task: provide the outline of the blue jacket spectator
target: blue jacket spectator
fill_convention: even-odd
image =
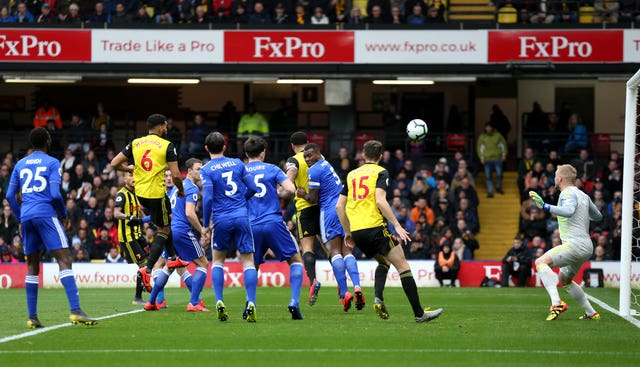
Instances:
[[[573,153],[577,150],[581,148],[587,148],[588,143],[588,139],[587,128],[583,123],[581,118],[578,114],[574,113],[569,119],[569,127],[571,131],[568,139],[563,149],[563,153]]]
[[[21,2],[17,6],[17,10],[14,16],[16,24],[17,23],[32,23],[36,22],[34,17],[29,11],[26,6],[26,4]]]
[[[0,23],[12,23],[16,22],[16,18],[9,14],[9,10],[8,10],[7,6],[2,6],[2,8],[0,10]]]

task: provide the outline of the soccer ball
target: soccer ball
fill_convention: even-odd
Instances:
[[[425,138],[428,132],[428,127],[425,121],[418,119],[412,119],[407,125],[406,130],[408,137],[412,140],[421,140]]]

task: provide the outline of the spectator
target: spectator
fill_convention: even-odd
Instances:
[[[1,255],[0,259],[0,263],[19,263],[20,261],[14,257],[13,256],[10,250],[4,246],[0,246]],[[4,241],[2,240],[0,239],[0,241]]]
[[[591,258],[592,261],[603,261],[608,260],[606,256],[606,251],[604,247],[599,245],[595,247],[594,248],[594,252]]]
[[[555,18],[554,14],[550,10],[550,1],[544,0],[540,0],[536,2],[535,9],[532,9],[529,20],[530,24],[552,24]]]
[[[8,164],[3,163],[0,167],[0,201],[5,198],[8,187],[10,182],[11,176],[11,170]]]
[[[468,198],[460,198],[458,212],[461,212],[463,218],[466,222],[469,229],[472,233],[476,234],[480,231],[479,223],[479,219],[476,211],[472,210],[470,207],[470,202]]]
[[[439,217],[443,218],[445,220],[445,224],[449,226],[453,224],[455,219],[455,214],[453,209],[450,204],[448,199],[443,197],[438,199],[437,206],[433,206],[433,211],[436,218]]]
[[[353,6],[349,14],[348,24],[356,25],[359,24],[363,24],[364,22],[360,8],[356,6]]]
[[[103,214],[103,210],[97,206],[98,203],[96,197],[90,197],[85,205],[87,207],[83,211],[83,219],[87,219],[88,225],[92,228],[97,228],[101,219]]]
[[[11,211],[9,205],[4,205],[3,210],[1,215],[0,213],[0,237],[4,238],[6,242],[7,242],[15,236],[19,234],[19,224],[17,220]]]
[[[619,12],[620,6],[619,1],[601,0],[594,0],[594,8],[593,23],[618,23]]]
[[[407,232],[412,233],[415,231],[415,222],[410,218],[408,208],[403,206],[404,207],[401,207],[399,215],[397,217],[398,221]],[[389,227],[393,234],[395,232],[394,231],[393,227]]]
[[[464,240],[460,237],[456,237],[453,242],[452,249],[460,260],[473,260],[473,256],[471,250],[467,247],[466,246]]]
[[[55,22],[56,22],[56,18],[52,12],[48,3],[43,3],[41,7],[41,13],[37,18],[36,23],[41,24],[51,24]]]
[[[486,178],[487,192],[487,197],[492,198],[494,194],[494,188],[492,176],[494,170],[496,173],[496,191],[501,194],[505,194],[502,187],[503,171],[503,162],[506,158],[508,148],[505,139],[499,132],[495,131],[491,122],[485,124],[485,132],[479,136],[477,143],[477,151],[481,164],[483,164]]]
[[[537,236],[544,238],[546,238],[548,234],[546,228],[546,223],[544,214],[536,206],[532,206],[527,208],[521,218],[519,229],[519,234],[523,236],[525,242],[529,241],[533,238]]]
[[[595,162],[591,159],[589,155],[589,151],[585,148],[580,148],[578,152],[578,156],[571,161],[571,165],[576,168],[577,174],[577,178],[581,179],[582,181],[586,181],[595,177],[596,169]]]
[[[87,256],[87,252],[83,249],[81,248],[76,251],[72,261],[77,263],[90,262],[90,258]]]
[[[525,147],[524,151],[523,156],[519,161],[517,167],[517,183],[519,192],[523,193],[525,182],[525,178],[532,168],[534,164],[537,160],[535,156],[533,148],[529,147]]]
[[[433,177],[430,171],[423,166],[415,175],[412,181],[410,191],[414,197],[423,198],[428,198],[430,190],[436,187],[436,181]]]
[[[431,191],[429,198],[429,205],[434,208],[439,205],[439,201],[442,199],[447,199],[451,207],[454,208],[454,203],[456,203],[454,192],[450,188],[446,181],[442,179],[438,179],[436,182],[436,188]]]
[[[562,154],[569,154],[573,153],[580,148],[587,148],[588,142],[587,128],[583,123],[581,117],[575,113],[570,116],[569,121],[569,125],[570,134],[568,139],[562,150]]]
[[[194,2],[188,1],[178,1],[178,17],[177,22],[183,24],[190,23],[193,17],[194,13]]]
[[[113,128],[112,123],[110,115],[105,112],[103,102],[98,102],[96,106],[96,115],[92,119],[91,127],[95,131],[101,131],[101,124],[106,124],[107,130],[112,132]]]
[[[92,133],[91,127],[82,119],[78,113],[74,112],[71,117],[71,120],[67,129],[67,136],[68,148],[73,153],[80,151],[86,153],[91,147],[90,137]]]
[[[553,10],[552,13],[555,14],[554,19],[554,23],[568,23],[573,24],[578,23],[578,2],[570,0],[558,0],[560,1],[555,1],[550,4]]]
[[[331,0],[329,9],[328,13],[329,19],[330,17],[330,22],[335,23],[347,23],[349,18],[348,7],[349,4],[347,0]]]
[[[9,14],[9,11],[7,6],[2,6],[0,9],[0,23],[15,23],[16,21],[15,17]]]
[[[115,7],[115,11],[111,19],[111,25],[126,25],[132,23],[132,16],[126,12],[125,5],[121,2],[117,2]],[[187,1],[184,1],[185,4],[191,4]]]
[[[182,133],[177,126],[174,125],[174,122],[172,118],[168,118],[167,121],[167,140],[169,140],[174,146],[177,150],[179,150],[182,144],[183,133],[182,135]]]
[[[502,274],[501,287],[509,287],[509,279],[511,275],[518,279],[518,287],[526,287],[528,281],[531,276],[531,266],[532,260],[531,253],[523,244],[523,240],[519,237],[514,238],[513,247],[510,248],[502,260]]]
[[[511,125],[509,120],[501,109],[499,105],[495,104],[492,107],[492,112],[489,118],[489,120],[492,124],[497,132],[499,132],[507,141],[508,135],[511,129]]]
[[[105,263],[126,263],[126,261],[121,255],[119,252],[117,247],[112,247],[109,251],[105,259]]]
[[[472,174],[468,169],[466,160],[461,159],[458,163],[456,171],[451,180],[451,186],[452,190],[456,190],[460,186],[463,179],[467,180],[471,186],[475,188],[475,181]]]
[[[195,10],[195,14],[194,15],[191,19],[191,23],[198,24],[207,24],[213,21],[210,16],[210,15],[206,13],[204,6],[200,5],[198,5]]]
[[[245,6],[241,3],[239,2],[236,6],[234,14],[232,16],[234,24],[235,23],[246,24],[249,22],[249,18],[246,12]]]
[[[420,215],[425,215],[427,224],[430,226],[433,226],[435,221],[435,216],[433,211],[428,205],[426,198],[422,197],[418,198],[410,212],[410,218],[415,224],[418,220]]]
[[[410,259],[429,259],[429,254],[428,250],[423,241],[414,239],[409,246],[404,246],[405,252],[405,258]]]
[[[455,283],[457,279],[458,273],[460,266],[460,261],[456,253],[451,248],[451,244],[448,242],[444,242],[442,246],[441,250],[438,254],[438,257],[434,265],[435,275],[442,288],[444,286],[443,279],[450,279],[450,287],[456,287]]]
[[[269,124],[265,117],[261,113],[257,112],[255,103],[251,102],[247,107],[247,112],[243,114],[239,122],[237,132],[237,139],[238,153],[243,151],[242,147],[245,140],[253,136],[258,136],[265,137],[269,135]]]
[[[456,205],[459,206],[460,200],[464,198],[468,199],[469,203],[469,209],[477,213],[477,208],[479,204],[479,200],[478,197],[477,192],[474,187],[470,185],[469,178],[465,177],[460,181],[460,185],[454,190],[456,201]]]
[[[451,184],[452,178],[449,167],[447,164],[447,160],[445,157],[441,157],[436,164],[433,171],[433,177],[436,181],[441,179],[444,180],[447,184]]]
[[[141,5],[142,6],[139,6],[136,12],[132,17],[132,23],[135,24],[150,24],[154,22],[147,12],[145,6]]]
[[[53,119],[56,128],[61,129],[63,127],[61,118],[58,109],[54,106],[50,105],[48,100],[44,99],[39,107],[36,111],[33,120],[33,124],[34,128],[40,127],[44,127],[46,128],[48,120]]]
[[[204,152],[204,141],[208,132],[207,126],[206,126],[203,115],[198,112],[194,117],[194,124],[189,135],[187,143],[183,146],[182,151],[182,156],[193,157]]]
[[[376,5],[372,6],[370,11],[368,12],[368,16],[365,20],[366,23],[375,24],[383,24],[388,23],[387,14],[383,13],[381,6],[376,4]],[[371,1],[368,2],[371,3]]]
[[[425,17],[423,13],[423,8],[420,4],[416,3],[412,8],[411,14],[408,15],[406,19],[407,20],[407,24],[414,25],[420,25],[425,23]]]
[[[264,4],[261,2],[255,2],[253,12],[249,17],[249,24],[271,24],[271,17],[268,10],[264,9]]]
[[[114,150],[115,146],[112,140],[112,134],[108,129],[107,124],[103,122],[100,125],[99,131],[95,134],[93,139],[92,150],[99,152],[103,154],[109,149]],[[100,165],[95,166],[100,168]]]
[[[444,16],[444,10],[443,8],[439,8],[435,6],[432,6],[428,8],[427,13],[424,19],[424,23],[427,24],[441,24],[446,23]]]
[[[58,12],[58,18],[59,22],[71,25],[79,25],[83,23],[83,21],[80,15],[79,6],[75,3],[71,3],[67,8],[62,10]],[[58,2],[59,5],[64,2]]]
[[[105,259],[110,250],[113,246],[112,244],[112,240],[109,236],[108,231],[103,230],[99,232],[99,236],[94,242],[93,248],[91,250],[91,259],[98,259],[102,260]]]
[[[179,19],[179,12],[177,2],[176,0],[157,0],[154,2],[155,16],[155,23],[160,24],[171,24]]]
[[[111,17],[109,13],[105,11],[103,2],[99,0],[95,4],[94,8],[94,12],[88,15],[85,21],[88,24],[105,24],[105,23],[109,24],[111,20]]]
[[[275,12],[273,20],[274,25],[275,24],[292,24],[294,20],[286,10],[282,2],[278,2],[275,8],[274,12]],[[333,0],[334,2],[338,0]]]
[[[28,10],[26,4],[23,2],[19,2],[17,6],[17,10],[14,16],[16,24],[17,23],[23,24],[28,23],[34,23],[35,19],[31,12]],[[39,125],[39,126],[43,126],[44,125]],[[34,124],[35,125],[35,121]]]

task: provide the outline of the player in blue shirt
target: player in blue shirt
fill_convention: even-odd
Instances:
[[[226,321],[228,317],[223,299],[224,273],[224,262],[232,241],[236,245],[243,267],[246,292],[246,320],[251,323],[256,321],[255,309],[256,305],[257,272],[254,263],[253,254],[255,250],[247,206],[247,200],[258,191],[253,176],[249,173],[241,160],[224,157],[226,146],[225,137],[218,132],[211,132],[205,140],[205,148],[209,153],[211,160],[201,168],[201,174],[203,189],[203,236],[206,241],[210,236],[213,256],[212,274],[211,275],[216,301],[217,316],[220,321]]]
[[[82,323],[88,325],[95,325],[98,321],[87,316],[80,306],[78,290],[72,269],[72,262],[67,239],[59,217],[68,222],[66,207],[60,191],[61,173],[59,161],[45,153],[51,144],[51,138],[46,128],[36,128],[31,131],[29,139],[34,151],[16,163],[6,195],[9,204],[14,214],[21,225],[21,232],[24,243],[24,251],[27,257],[28,271],[25,281],[28,315],[27,328],[43,328],[37,314],[40,260],[43,252],[47,250],[55,257],[59,267],[59,278],[64,288],[71,310],[69,318],[72,324]],[[19,192],[21,196],[21,202],[16,198]]]
[[[272,164],[264,163],[268,143],[261,137],[248,139],[243,146],[248,159],[247,170],[253,175],[258,191],[248,202],[249,213],[255,246],[254,261],[257,266],[264,262],[263,258],[267,250],[271,249],[280,262],[286,260],[290,266],[291,299],[288,308],[293,320],[302,320],[302,316],[299,307],[299,300],[302,283],[303,271],[302,260],[296,240],[288,230],[282,218],[282,210],[280,206],[280,197],[285,198],[294,196],[295,190],[295,185],[280,168]]]
[[[362,310],[365,305],[364,295],[360,286],[360,275],[356,260],[351,251],[343,242],[344,233],[335,208],[342,189],[342,183],[331,164],[323,158],[318,145],[309,143],[304,149],[304,158],[309,167],[308,175],[309,175],[308,193],[302,188],[298,188],[296,195],[312,203],[319,203],[320,209],[320,227],[323,244],[329,243],[330,248],[332,268],[339,288],[339,295],[345,312],[349,311],[355,294],[357,310]],[[345,270],[347,271],[354,285],[354,296],[348,291]]]
[[[178,189],[174,186],[170,189],[168,196],[170,200],[172,211],[171,230],[174,248],[181,259],[193,262],[197,267],[190,283],[186,282],[191,293],[191,298],[186,310],[190,312],[209,312],[199,297],[206,280],[208,262],[199,240],[194,231],[200,234],[204,231],[196,213],[196,208],[199,197],[200,191],[197,185],[200,180],[200,170],[203,164],[199,159],[191,158],[186,161],[187,175],[184,185],[185,194],[183,198],[178,195]],[[145,307],[147,311],[157,310],[156,296],[165,286],[171,273],[166,264],[157,275],[152,292]],[[184,271],[188,273],[185,267],[181,267]]]

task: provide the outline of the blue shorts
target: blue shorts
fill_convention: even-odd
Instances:
[[[280,261],[288,260],[299,252],[297,243],[293,236],[288,230],[284,222],[280,221],[281,222],[265,223],[256,225],[252,225],[252,229],[255,243],[254,264],[259,264],[264,263],[263,257],[268,249],[271,249],[278,259]]]
[[[39,218],[33,218],[22,222],[22,232],[24,251],[25,255],[28,255],[40,252],[44,250],[53,251],[69,247],[66,235],[61,223],[57,217],[43,217]]]
[[[218,220],[214,222],[212,240],[211,246],[213,250],[222,251],[228,251],[233,242],[240,253],[251,253],[255,252],[253,235],[248,217],[239,217],[226,220]]]
[[[186,261],[192,261],[195,259],[206,256],[204,250],[200,244],[199,240],[192,230],[188,229],[182,229],[178,228],[175,232],[172,228],[172,234],[173,244],[176,252],[180,258]]]
[[[321,208],[320,215],[320,233],[322,240],[323,244],[327,243],[332,239],[338,236],[344,236],[344,232],[335,208],[331,208],[327,210]]]

